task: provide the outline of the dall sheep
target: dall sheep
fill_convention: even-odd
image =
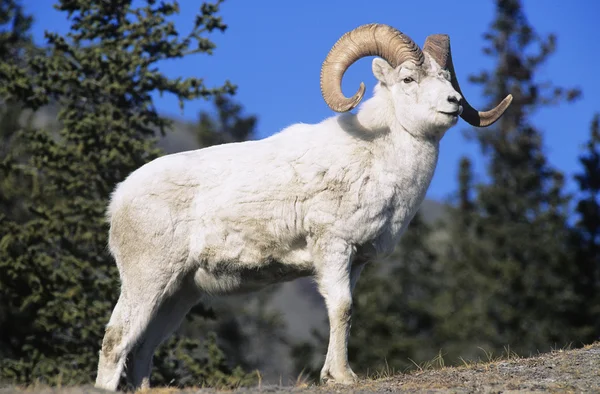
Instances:
[[[351,320],[352,292],[365,263],[377,256],[391,252],[425,197],[438,160],[439,143],[446,131],[457,123],[459,116],[473,126],[486,127],[495,122],[509,106],[513,96],[508,96],[495,108],[486,112],[475,111],[463,97],[454,71],[448,35],[429,35],[422,50],[407,35],[385,24],[365,24],[343,35],[331,49],[321,68],[321,91],[331,110],[343,113],[316,124],[295,124],[263,140],[226,144],[163,156],[137,169],[115,188],[106,214],[110,222],[109,247],[120,273],[121,293],[106,328],[99,359],[96,387],[115,391],[127,358],[127,375],[135,387],[148,387],[153,355],[158,345],[170,335],[203,294],[220,294],[250,291],[271,284],[313,275],[326,304],[330,326],[329,344],[320,380],[348,384],[358,379],[348,363],[347,346]],[[345,98],[340,88],[343,75],[352,63],[365,56],[374,56],[371,70],[378,81],[372,97],[361,105],[356,114],[345,113],[357,106],[364,96],[364,82],[353,97]]]

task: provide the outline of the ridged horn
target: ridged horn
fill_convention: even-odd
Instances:
[[[384,24],[373,23],[360,26],[346,33],[334,44],[322,65],[320,81],[321,91],[326,102],[331,109],[337,112],[346,112],[357,106],[364,96],[365,86],[362,81],[356,94],[349,98],[345,97],[341,88],[342,77],[351,64],[366,56],[378,56],[384,59],[394,68],[409,59],[420,65],[424,62],[424,55],[418,46],[412,39],[396,29]]]
[[[451,82],[455,90],[461,94],[463,110],[461,117],[467,122],[473,126],[480,127],[486,127],[491,125],[500,118],[511,103],[513,98],[511,93],[505,98],[494,108],[488,111],[478,111],[471,106],[466,99],[460,88],[453,64],[449,36],[444,34],[435,34],[427,37],[422,51],[427,53],[443,68],[447,69],[451,75]]]

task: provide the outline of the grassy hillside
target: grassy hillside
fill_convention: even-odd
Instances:
[[[292,386],[272,385],[261,385],[254,387],[237,389],[229,392],[242,394],[249,393],[318,393],[333,392],[356,393],[507,393],[600,393],[600,342],[579,349],[573,350],[558,350],[528,358],[518,358],[509,353],[496,357],[484,354],[482,361],[463,365],[459,367],[443,367],[443,359],[437,359],[425,364],[416,366],[414,371],[406,373],[387,371],[379,371],[368,377],[364,377],[354,386],[317,385],[305,382],[300,377]],[[72,394],[105,392],[89,386],[79,387],[52,388],[36,385],[28,387],[0,387],[0,393],[26,392],[34,394],[57,393]],[[144,392],[149,394],[202,393],[218,393],[224,390],[195,388],[182,390],[172,387],[150,389]]]

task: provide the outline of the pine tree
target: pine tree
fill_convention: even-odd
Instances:
[[[32,45],[30,30],[33,20],[32,16],[25,14],[21,1],[15,0],[0,0],[0,59],[4,59],[4,61],[15,61],[22,59],[24,51]]]
[[[456,197],[447,208],[447,219],[441,226],[445,235],[439,254],[441,271],[438,291],[433,299],[434,330],[431,340],[445,356],[449,364],[455,363],[459,357],[467,359],[477,359],[480,354],[479,348],[494,350],[495,343],[491,343],[490,339],[496,337],[493,325],[489,322],[487,297],[491,287],[497,286],[499,282],[491,282],[490,278],[496,274],[490,270],[491,266],[486,263],[491,247],[480,227],[475,225],[478,221],[477,200],[473,198],[474,177],[471,160],[464,156],[459,162],[458,189]]]
[[[233,142],[238,142],[246,140],[252,137],[257,123],[257,117],[253,115],[247,116],[242,115],[242,106],[238,103],[234,102],[224,95],[216,95],[213,100],[216,111],[216,115],[205,112],[200,112],[196,132],[197,140],[201,147]]]
[[[22,163],[24,159],[17,132],[31,124],[31,114],[23,110],[21,103],[10,100],[0,100],[0,186],[4,192],[0,194],[0,217],[23,218],[26,214],[20,200],[20,195],[33,186],[24,179],[13,175],[9,176],[5,170],[10,164],[15,165]],[[0,58],[3,62],[18,65],[22,64],[24,58],[33,48],[30,32],[32,17],[24,13],[20,2],[12,0],[0,0]]]
[[[211,89],[199,78],[175,79],[166,77],[156,67],[158,62],[194,54],[211,53],[215,45],[205,37],[209,32],[226,30],[226,26],[217,15],[221,1],[202,4],[192,31],[181,36],[169,18],[179,11],[177,3],[149,0],[137,8],[128,0],[60,0],[55,7],[69,16],[70,32],[65,36],[46,32],[47,47],[25,58],[23,65],[1,59],[0,66],[0,96],[4,102],[17,102],[33,112],[49,104],[58,105],[59,132],[42,127],[20,131],[27,159],[26,163],[4,162],[2,170],[9,176],[28,180],[37,186],[21,197],[29,215],[25,220],[2,216],[0,226],[0,296],[2,300],[0,379],[17,383],[29,383],[38,380],[52,384],[91,383],[95,377],[98,352],[106,323],[118,295],[118,273],[106,247],[108,230],[104,215],[109,196],[115,185],[135,169],[162,153],[154,147],[155,133],[167,131],[171,123],[157,113],[151,95],[154,91],[176,95],[182,105],[189,100],[233,93],[236,88],[229,83]],[[248,382],[248,376],[226,362],[215,338],[208,338],[205,344],[196,339],[175,336],[159,351],[153,384],[169,383],[235,385]]]
[[[573,230],[573,244],[576,250],[577,280],[575,284],[575,291],[578,296],[579,307],[573,310],[571,318],[574,324],[586,333],[582,342],[587,343],[599,339],[600,327],[600,114],[596,114],[591,122],[590,137],[585,146],[585,152],[580,156],[579,160],[583,168],[581,173],[577,174],[575,178],[579,186],[580,196],[576,206],[577,220]]]
[[[450,221],[464,228],[450,230],[449,251],[444,264],[453,278],[448,284],[446,300],[455,299],[444,318],[440,316],[441,328],[452,342],[452,334],[470,338],[470,348],[461,349],[466,354],[473,354],[478,346],[484,346],[493,351],[501,351],[505,346],[524,354],[546,350],[553,346],[562,346],[579,339],[580,333],[574,332],[567,313],[575,306],[573,257],[568,245],[569,232],[567,221],[569,198],[563,191],[564,176],[549,165],[543,151],[543,133],[531,123],[531,114],[547,106],[572,101],[581,95],[577,89],[565,89],[536,79],[537,70],[549,59],[556,47],[556,37],[551,34],[545,37],[538,34],[529,23],[519,0],[496,0],[496,17],[489,31],[483,36],[487,43],[484,52],[498,62],[493,72],[484,71],[471,80],[482,86],[490,104],[511,93],[515,99],[509,109],[497,123],[488,129],[475,130],[471,135],[480,145],[487,162],[489,181],[475,186],[476,197],[459,210],[459,216]],[[467,184],[460,188],[462,194],[470,194]]]

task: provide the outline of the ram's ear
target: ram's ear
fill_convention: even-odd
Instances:
[[[389,64],[388,62],[381,58],[373,58],[372,65],[372,71],[377,80],[384,84],[390,85],[388,84],[393,80],[394,70]]]

